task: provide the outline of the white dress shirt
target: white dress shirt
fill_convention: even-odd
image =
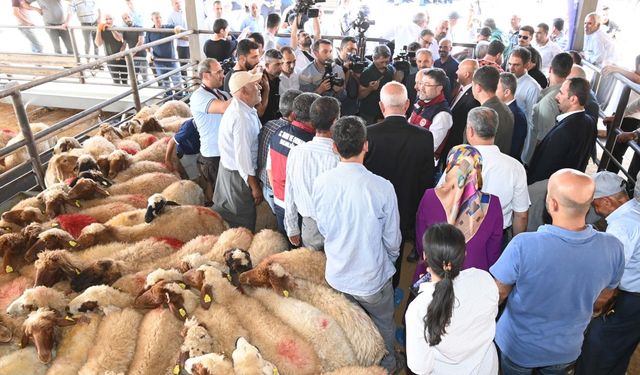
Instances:
[[[284,226],[289,237],[301,234],[298,222],[298,213],[303,217],[315,218],[315,208],[312,200],[313,184],[318,176],[328,170],[335,168],[339,162],[339,156],[332,150],[333,142],[331,138],[320,137],[316,136],[311,141],[292,148],[289,153],[287,160],[285,184],[285,209]]]
[[[549,39],[545,45],[539,45],[537,44],[533,47],[540,53],[542,62],[539,70],[548,77],[549,73],[549,69],[551,65],[552,60],[555,56],[563,51],[561,47]]]
[[[495,282],[488,272],[473,268],[462,270],[453,281],[455,301],[450,323],[446,328],[446,332],[441,338],[441,343],[430,347],[424,336],[425,325],[424,321],[435,287],[435,283],[427,282],[420,285],[418,296],[409,305],[405,314],[406,330],[406,344],[407,364],[411,371],[419,375],[434,374],[498,375],[498,357],[493,341],[496,329],[495,317],[497,316],[499,295]]]
[[[605,63],[610,62],[614,56],[614,42],[603,30],[601,26],[597,31],[589,35],[587,34],[584,35],[584,46],[583,50],[585,59],[595,65],[601,67],[605,65]]]
[[[451,107],[452,110],[458,102],[467,91],[468,90],[472,87],[472,83],[468,83],[470,84],[463,86],[459,93],[458,94],[454,99],[452,102]],[[507,106],[509,105],[507,104],[506,104]]]
[[[433,118],[432,123],[428,130],[433,134],[434,142],[434,150],[437,150],[445,139],[447,135],[453,124],[453,122],[451,114],[445,111],[440,112]]]
[[[258,151],[258,137],[261,125],[255,108],[252,108],[240,100],[233,98],[228,108],[225,112],[220,122],[219,138],[220,164],[228,170],[237,171],[246,183],[249,176],[256,176]]]
[[[288,77],[282,72],[279,77],[280,78],[279,89],[279,93],[281,97],[286,91],[293,89],[298,90],[300,89],[299,78],[299,73],[294,72]]]

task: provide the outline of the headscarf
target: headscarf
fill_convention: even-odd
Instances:
[[[478,150],[469,145],[460,145],[451,149],[447,157],[445,173],[445,183],[436,189],[436,193],[444,208],[447,215],[447,222],[455,226],[462,231],[467,242],[473,237],[479,228],[488,210],[490,195],[481,192],[482,184],[482,157]]]

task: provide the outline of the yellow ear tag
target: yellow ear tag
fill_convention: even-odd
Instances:
[[[186,289],[186,284],[182,283],[178,283],[178,284],[182,289]]]
[[[177,365],[173,368],[172,373],[175,375],[179,375],[180,373],[180,365]]]
[[[80,202],[79,200],[75,200],[75,202],[74,202],[76,206],[76,207],[80,208],[81,206]]]
[[[179,313],[181,317],[185,317],[186,315],[186,311],[182,308],[180,308],[179,311]]]
[[[210,303],[212,300],[211,296],[210,296],[207,294],[205,294],[204,298],[204,302],[206,303]]]
[[[79,275],[81,273],[79,269],[75,269],[76,274]]]
[[[75,241],[72,240],[67,243],[72,247],[75,247],[79,244]]]
[[[68,316],[67,317],[66,315],[64,319],[72,322],[74,321],[74,319]]]
[[[286,290],[284,290],[283,293],[284,297],[288,298],[289,296],[289,292]]]
[[[5,269],[5,272],[7,273],[11,273],[15,270],[9,265],[7,265]]]
[[[227,277],[228,281],[232,281],[232,276],[229,274],[227,274]]]
[[[51,225],[53,228],[54,226],[54,228],[59,226],[59,223],[55,222],[54,221]]]
[[[273,370],[273,375],[279,375],[279,373],[277,369],[277,368],[274,367]]]

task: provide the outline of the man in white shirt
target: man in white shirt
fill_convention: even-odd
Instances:
[[[182,0],[172,0],[172,5],[173,9],[169,16],[167,20],[168,25],[181,28],[183,30],[187,29],[185,14],[182,8]],[[188,37],[184,37],[177,40],[177,46],[176,48],[178,56],[178,59],[188,59],[190,58]],[[183,70],[181,73],[182,77],[186,80],[187,76],[187,71]],[[183,66],[187,64],[187,62],[180,62],[180,66]]]
[[[291,47],[285,46],[280,49],[283,56],[282,71],[280,75],[280,83],[279,87],[280,95],[281,96],[287,91],[293,89],[298,91],[300,87],[299,80],[299,75],[295,72],[296,66],[297,61],[295,52]]]
[[[539,70],[548,77],[549,75],[549,70],[553,57],[558,54],[562,52],[561,48],[549,38],[549,26],[545,23],[541,23],[537,25],[537,30],[535,33],[535,42],[534,48],[540,53],[542,61]]]
[[[67,13],[67,17],[64,26],[68,26],[71,19],[71,14],[76,13],[78,20],[82,26],[91,26],[96,27],[101,18],[101,11],[94,0],[72,0],[69,4]],[[94,55],[98,55],[98,47],[95,43],[94,40],[96,36],[96,32],[95,28],[90,29],[83,29],[82,31],[84,42],[85,55],[89,55],[91,44],[93,47]]]
[[[600,16],[596,13],[590,13],[585,17],[584,24],[584,30],[585,32],[583,53],[586,60],[597,66],[602,67],[614,57],[614,45],[612,40],[601,27],[601,23]]]
[[[207,30],[213,30],[213,23],[218,19],[223,18],[223,6],[221,0],[215,0],[212,4],[212,12],[204,11],[208,14],[205,20],[205,26]],[[206,3],[205,8],[206,10]]]
[[[498,113],[492,109],[485,107],[478,107],[470,110],[468,115],[466,131],[466,136],[468,143],[476,148],[482,154],[482,191],[495,195],[500,199],[503,215],[503,228],[505,232],[503,238],[505,245],[514,236],[522,232],[526,231],[528,219],[528,210],[530,203],[527,185],[527,179],[526,172],[522,164],[514,158],[503,153],[494,145],[494,141],[498,126]]]
[[[429,17],[427,13],[423,12],[418,12],[413,17],[412,22],[396,22],[397,27],[391,29],[385,38],[395,40],[396,50],[401,50],[405,46],[416,41],[419,37],[422,30],[426,28],[429,22]]]
[[[331,127],[340,116],[340,103],[333,97],[322,97],[315,100],[311,106],[310,111],[311,122],[316,132],[315,137],[310,141],[292,148],[288,157],[286,169],[285,192],[285,214],[284,223],[287,234],[291,243],[297,246],[304,246],[318,250],[322,250],[324,246],[324,238],[319,232],[315,218],[315,207],[312,201],[313,185],[318,175],[338,165],[339,157],[333,150],[333,144]],[[301,229],[299,223],[299,217],[302,217]]]
[[[245,227],[254,232],[256,219],[256,207],[263,200],[262,191],[257,175],[258,137],[261,124],[254,106],[261,102],[260,86],[261,74],[253,74],[242,70],[232,75],[229,82],[230,89],[233,99],[221,119],[219,134],[220,167],[217,176],[213,207],[231,227]]]

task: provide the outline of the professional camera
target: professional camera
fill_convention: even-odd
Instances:
[[[407,52],[407,46],[404,46],[402,52],[399,52],[395,58],[394,56],[393,62],[393,66],[398,70],[405,72],[409,72],[411,66],[411,62],[415,57],[415,52]]]
[[[375,25],[375,21],[368,18],[369,10],[367,6],[362,6],[358,11],[356,19],[351,22],[351,29],[355,29],[358,33],[362,35],[368,30],[371,25]]]
[[[368,68],[369,62],[366,58],[362,58],[356,54],[354,53],[349,53],[347,56],[348,60],[351,62],[350,66],[350,70],[351,70],[356,73],[362,73],[364,69]]]
[[[295,14],[306,14],[310,18],[317,18],[319,14],[319,9],[312,7],[318,3],[323,3],[327,0],[298,0],[294,9]]]
[[[220,64],[223,70],[225,75],[230,71],[233,70],[233,69],[236,64],[236,62],[233,57],[229,57],[221,62]]]
[[[333,73],[333,63],[330,61],[324,63],[325,72],[322,78],[322,82],[323,81],[328,79],[330,83],[332,88],[335,86],[344,86],[345,82],[344,78],[340,78],[337,73]]]

